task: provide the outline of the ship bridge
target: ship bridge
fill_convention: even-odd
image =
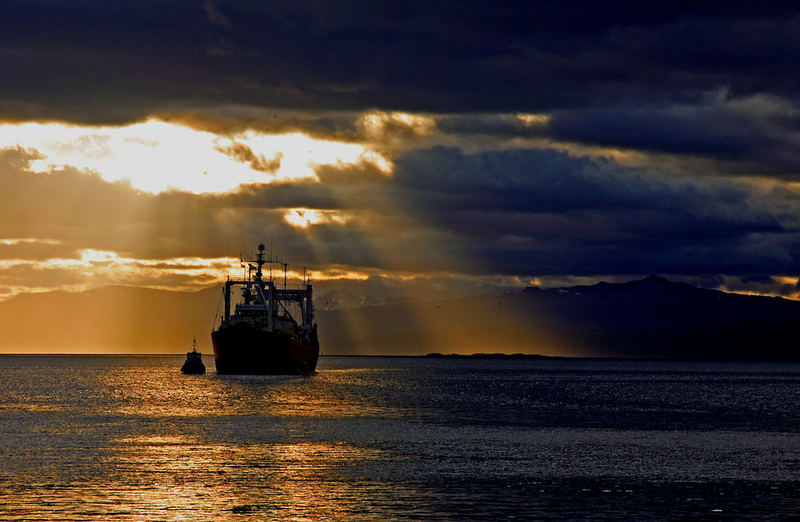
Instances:
[[[243,302],[236,305],[233,318],[266,318],[268,332],[274,331],[277,322],[286,325],[286,320],[309,332],[313,323],[313,291],[309,280],[304,278],[303,284],[287,286],[286,277],[287,263],[264,257],[264,244],[260,244],[258,255],[247,264],[251,274],[255,270],[254,276],[240,280],[228,279],[225,283],[224,295],[225,309],[222,325],[227,326],[232,323],[231,308],[231,288],[237,286],[242,288]],[[273,264],[280,264],[284,270],[284,281],[282,289],[277,288],[275,282],[271,277]],[[270,278],[264,279],[263,268],[265,264],[270,266]],[[294,318],[290,310],[294,309],[294,304],[299,310],[299,318]]]

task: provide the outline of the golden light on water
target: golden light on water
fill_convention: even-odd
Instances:
[[[243,184],[255,184],[306,178],[316,179],[315,168],[327,165],[341,166],[367,164],[385,173],[391,173],[392,163],[380,153],[363,144],[338,142],[313,138],[300,133],[273,135],[248,130],[234,135],[222,135],[152,119],[144,122],[119,127],[101,126],[79,126],[56,123],[0,123],[0,148],[20,147],[36,152],[39,157],[30,164],[30,171],[40,173],[71,167],[93,171],[109,182],[127,181],[135,188],[146,192],[157,193],[173,189],[197,193],[218,193],[231,191]]]
[[[193,518],[206,519],[218,515],[254,516],[260,519],[290,518],[294,520],[336,519],[349,513],[356,513],[368,499],[360,490],[341,478],[348,469],[373,465],[393,456],[381,450],[347,442],[310,440],[304,427],[316,420],[346,419],[387,414],[387,407],[371,404],[358,394],[335,395],[321,392],[320,387],[344,382],[360,386],[368,385],[362,370],[335,370],[315,376],[316,381],[266,377],[222,377],[209,374],[190,381],[166,364],[143,377],[140,368],[127,368],[102,374],[96,388],[118,399],[103,414],[116,419],[124,419],[122,426],[138,426],[139,419],[159,419],[152,428],[120,430],[103,448],[105,458],[114,463],[114,478],[123,473],[127,486],[110,491],[115,506],[126,506],[132,515],[144,518],[172,518],[193,513]],[[191,430],[209,421],[211,430],[221,429],[237,438],[209,440],[207,430]],[[232,433],[213,419],[237,417]],[[101,505],[108,500],[99,495],[86,500]]]

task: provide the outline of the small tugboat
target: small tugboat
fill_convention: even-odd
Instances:
[[[205,374],[206,369],[202,361],[202,354],[197,351],[197,345],[196,336],[193,339],[193,349],[191,352],[187,352],[187,356],[186,360],[181,368],[181,372],[185,374]]]
[[[260,243],[256,257],[247,260],[249,275],[241,280],[227,279],[224,288],[224,308],[219,325],[211,334],[217,374],[284,375],[309,375],[315,371],[319,355],[319,344],[314,316],[312,287],[305,275],[301,284],[287,285],[286,271],[288,264],[265,255],[265,246]],[[272,265],[282,266],[284,273],[283,289],[279,288],[272,276]],[[241,291],[241,301],[231,309],[233,286]],[[263,273],[266,264],[268,274]]]

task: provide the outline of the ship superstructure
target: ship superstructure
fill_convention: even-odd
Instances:
[[[224,289],[224,308],[218,328],[211,333],[217,374],[306,374],[315,370],[319,354],[317,327],[314,321],[313,294],[311,282],[305,277],[300,285],[288,285],[286,277],[287,264],[265,255],[265,247],[260,243],[256,256],[246,260],[247,275],[240,280],[227,279]],[[276,264],[283,268],[283,289],[273,278],[273,269]],[[231,311],[232,302],[235,298],[239,300]],[[269,274],[263,273],[266,265]]]

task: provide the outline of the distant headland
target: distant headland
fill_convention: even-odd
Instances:
[[[503,353],[485,353],[463,354],[456,354],[452,353],[448,354],[436,353],[428,353],[421,357],[425,358],[442,359],[498,359],[521,360],[532,360],[558,358],[539,354],[535,354],[515,353],[511,354]]]

